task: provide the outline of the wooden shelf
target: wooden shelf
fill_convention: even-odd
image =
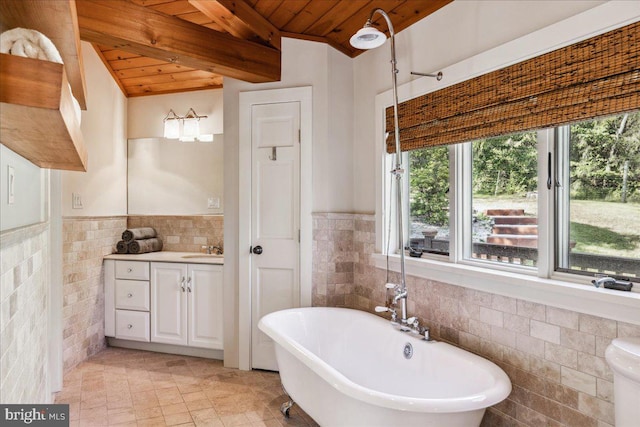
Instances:
[[[44,168],[86,171],[87,155],[64,66],[53,62],[2,54],[0,54],[0,142],[18,154],[26,158],[38,166]]]
[[[82,60],[78,23],[75,0],[0,0],[0,29],[4,31],[18,27],[36,30],[48,37],[53,43],[61,55],[73,94],[83,110],[86,110],[86,85]]]
[[[31,161],[39,167],[57,169],[86,171],[87,155],[73,101],[74,96],[82,109],[86,109],[86,86],[82,61],[76,5],[75,0],[0,0],[0,32],[18,27],[36,30],[49,37],[59,52],[64,64],[0,54],[0,143]]]

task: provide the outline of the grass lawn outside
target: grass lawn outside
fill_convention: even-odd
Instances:
[[[571,200],[571,213],[570,236],[571,240],[576,242],[575,251],[601,255],[635,258],[640,258],[640,203],[624,203],[582,200]]]
[[[640,258],[640,203],[626,203],[586,200],[572,200],[570,210],[570,240],[576,243],[574,251],[592,254],[613,256],[617,257]],[[537,200],[518,196],[473,196],[473,207],[479,212],[484,212],[488,209],[524,209],[525,215],[530,216],[537,216]]]

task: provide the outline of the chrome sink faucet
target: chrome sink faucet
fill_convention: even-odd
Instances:
[[[215,246],[211,245],[211,246],[204,245],[203,244],[202,249],[206,251],[206,254],[212,254],[221,255],[223,254],[223,250],[221,246]]]

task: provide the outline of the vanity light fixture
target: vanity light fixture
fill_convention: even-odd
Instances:
[[[178,116],[171,108],[167,116],[163,119],[164,125],[164,138],[169,139],[178,139],[182,142],[207,141],[207,135],[200,135],[199,122],[201,118],[207,118],[208,116],[204,115],[202,116],[197,114],[193,108],[190,108],[187,112],[185,116]]]
[[[175,113],[171,108],[169,112],[163,120],[164,124],[164,138],[169,139],[178,139],[180,135],[180,123],[181,117],[175,114]]]
[[[200,134],[199,124],[200,118],[205,118],[208,116],[199,116],[191,107],[183,118],[183,127],[182,136],[186,138],[197,138]]]

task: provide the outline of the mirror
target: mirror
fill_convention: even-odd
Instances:
[[[190,215],[223,214],[223,143],[221,134],[216,134],[212,142],[183,142],[161,138],[128,139],[128,176],[127,180],[128,192],[128,215]]]

